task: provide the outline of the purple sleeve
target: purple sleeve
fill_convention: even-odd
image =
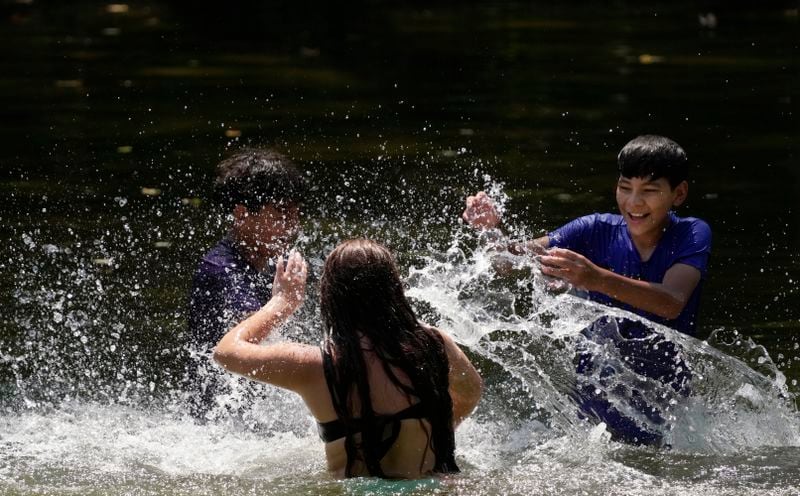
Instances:
[[[234,319],[238,320],[248,314],[259,310],[266,302],[261,300],[253,291],[243,285],[244,283],[236,283],[227,278],[223,287],[225,304],[226,308]]]
[[[684,231],[680,236],[680,242],[675,257],[675,263],[685,264],[697,268],[701,273],[701,277],[706,278],[708,260],[710,255],[711,247],[711,230],[707,223],[699,219],[692,219]]]
[[[575,219],[553,231],[548,233],[549,243],[550,247],[557,247],[582,252],[589,239],[591,233],[597,219],[598,214],[592,214]]]
[[[258,310],[264,304],[248,286],[246,281],[236,281],[236,274],[230,273],[223,268],[206,262],[201,262],[193,282],[189,311],[189,327],[195,341],[200,344],[213,345],[221,338],[225,331],[248,314]]]

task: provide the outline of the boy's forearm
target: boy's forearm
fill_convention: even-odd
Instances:
[[[481,237],[483,241],[491,244],[498,249],[507,251],[515,255],[521,255],[529,253],[540,253],[549,247],[549,240],[548,236],[543,236],[532,240],[518,241],[511,240],[500,228],[490,230],[486,230],[481,233]]]
[[[605,269],[600,269],[600,273],[596,284],[587,289],[604,294],[629,305],[667,319],[675,319],[680,315],[687,301],[684,297],[663,284],[637,280],[620,275]]]

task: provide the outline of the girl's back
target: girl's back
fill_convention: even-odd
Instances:
[[[435,455],[431,448],[430,434],[431,428],[430,422],[423,417],[418,398],[410,397],[393,383],[387,374],[380,360],[369,348],[365,347],[364,358],[367,371],[373,410],[377,416],[373,426],[382,432],[382,441],[378,454],[383,455],[380,459],[380,464],[385,476],[392,478],[417,478],[431,474],[435,461]],[[328,468],[336,477],[344,477],[347,464],[347,455],[345,447],[345,436],[326,442],[326,454],[328,462]],[[351,468],[351,476],[365,476],[370,475],[363,460],[356,459]],[[329,392],[328,396],[332,421],[319,423],[322,425],[342,425],[335,413],[333,402]],[[350,411],[356,423],[360,420],[357,413],[361,410],[357,395],[353,395],[354,403]],[[405,386],[410,386],[410,381],[404,373],[396,368],[392,368],[394,374]],[[354,437],[357,446],[361,443],[361,436],[358,432]],[[359,456],[364,456],[363,452],[359,451]]]

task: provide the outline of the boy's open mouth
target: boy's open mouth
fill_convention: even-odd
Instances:
[[[649,216],[649,214],[647,213],[638,214],[636,213],[628,212],[628,216],[633,220],[642,220]]]

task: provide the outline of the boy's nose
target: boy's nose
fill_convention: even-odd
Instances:
[[[631,204],[636,205],[641,205],[645,203],[643,195],[635,192],[630,195],[629,200]]]

